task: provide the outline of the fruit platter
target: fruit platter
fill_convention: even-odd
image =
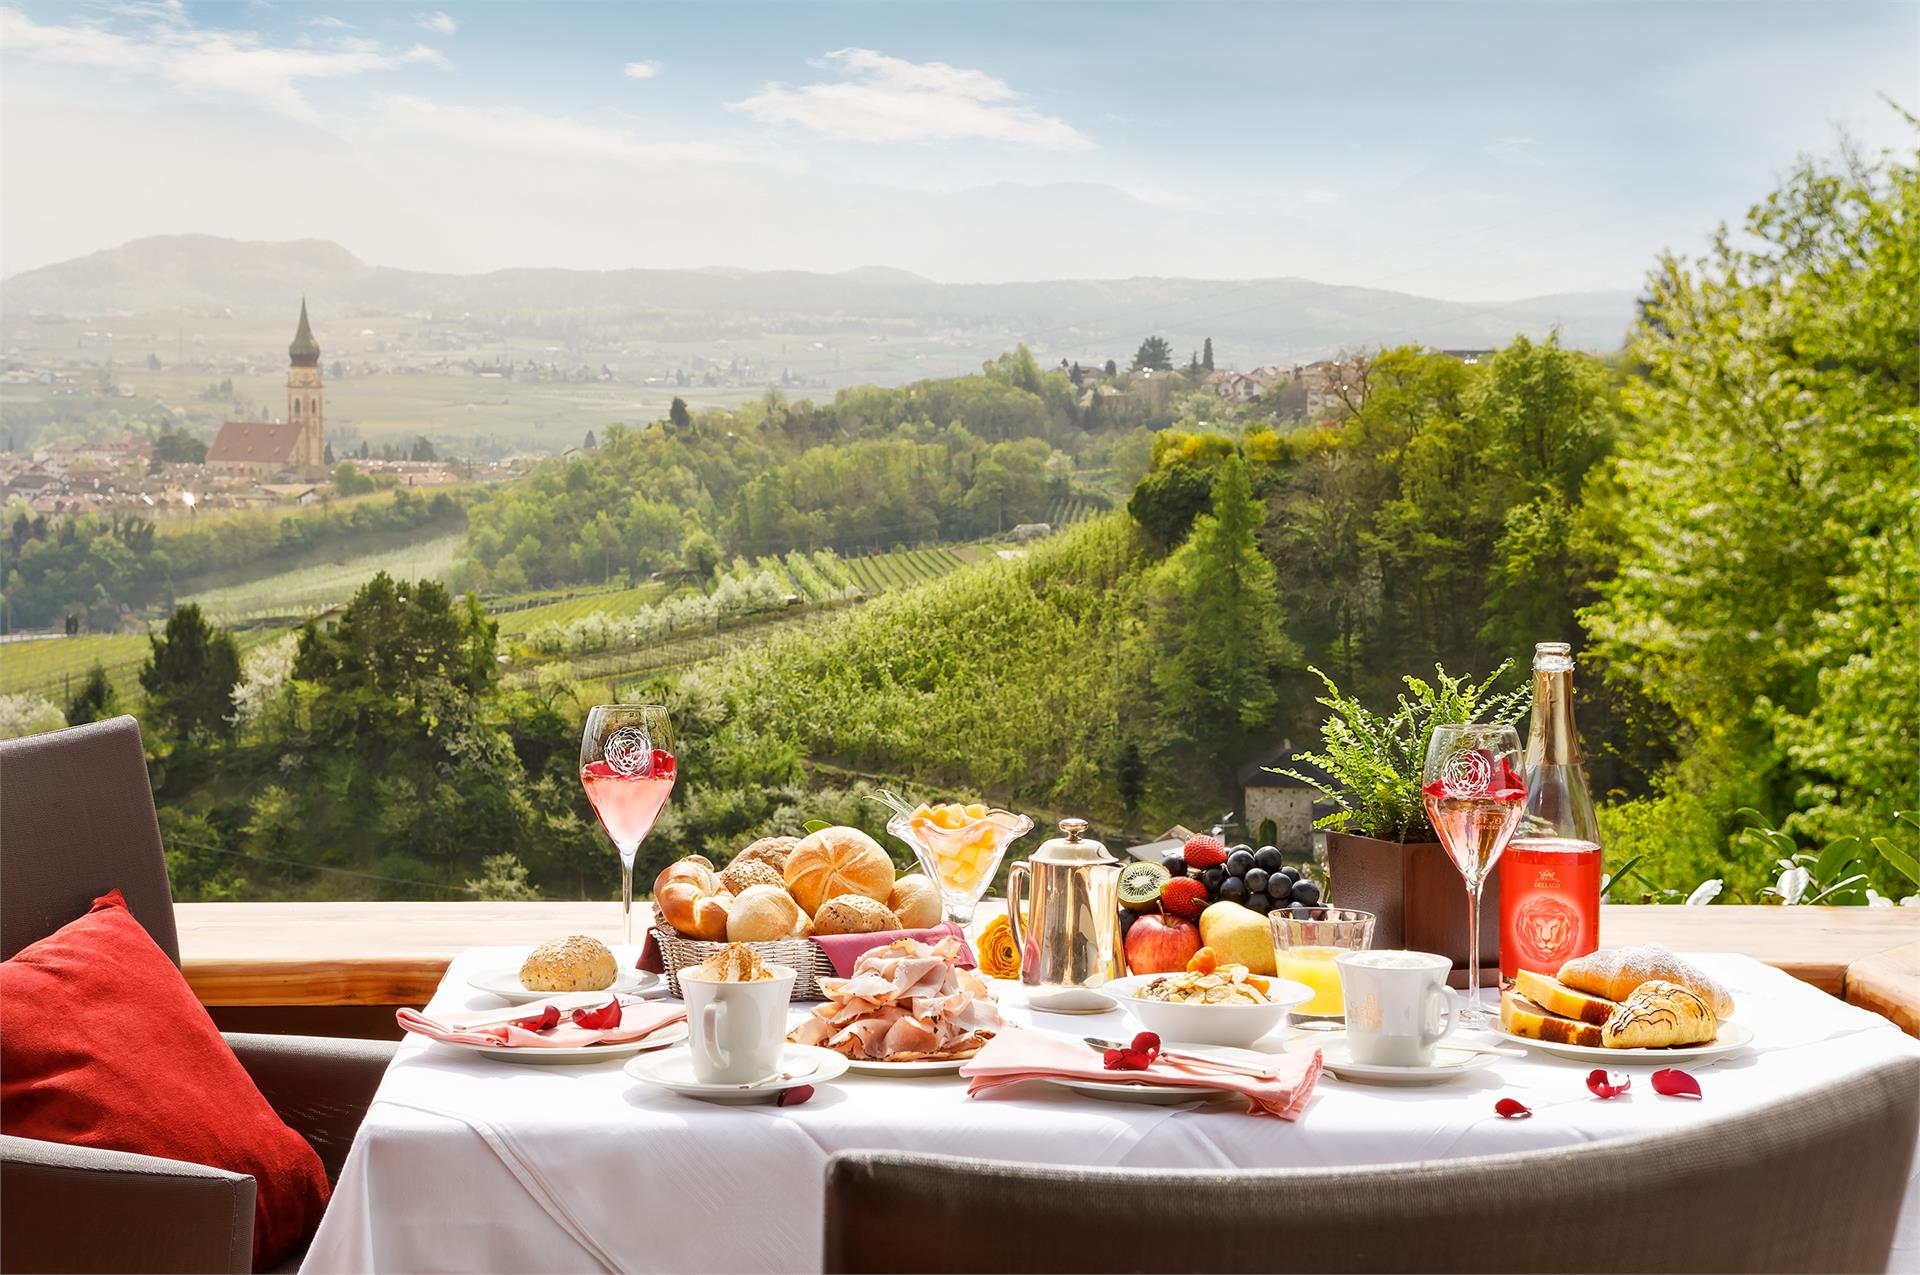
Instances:
[[[1275,910],[1318,907],[1323,891],[1300,866],[1286,864],[1276,846],[1226,845],[1216,834],[1191,836],[1180,850],[1167,853],[1161,862],[1132,862],[1122,869],[1118,890],[1121,928],[1128,967],[1134,974],[1182,972],[1203,946],[1212,949],[1222,963],[1243,965],[1254,975],[1273,976],[1276,970],[1274,949],[1267,917]]]

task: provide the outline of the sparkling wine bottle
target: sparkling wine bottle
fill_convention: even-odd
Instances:
[[[1519,969],[1552,975],[1568,960],[1598,948],[1601,855],[1599,831],[1573,716],[1573,660],[1566,642],[1537,643],[1533,665],[1534,695],[1526,760],[1526,801],[1519,825],[1503,859],[1501,888],[1503,984],[1510,984]]]

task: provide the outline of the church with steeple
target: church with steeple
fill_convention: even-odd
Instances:
[[[326,475],[323,386],[319,367],[321,351],[313,335],[303,297],[296,332],[289,347],[288,400],[286,419],[278,422],[225,422],[209,449],[206,463],[214,469],[264,478],[283,476],[304,480],[322,478]]]

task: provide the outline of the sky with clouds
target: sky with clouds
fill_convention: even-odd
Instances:
[[[1635,286],[1660,248],[1697,249],[1718,220],[1736,217],[1806,151],[1830,151],[1841,128],[1869,149],[1916,143],[1878,91],[1913,102],[1920,7],[1902,2],[1764,3],[778,4],[548,4],[40,3],[0,1],[0,272],[10,273],[157,233],[201,232],[253,239],[328,238],[376,264],[457,272],[532,265],[836,269],[887,264],[950,282],[1161,275],[1236,278],[1289,275],[1471,300]]]

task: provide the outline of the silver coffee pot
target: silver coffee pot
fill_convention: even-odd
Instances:
[[[1069,817],[1058,824],[1064,836],[1046,841],[1031,858],[1011,865],[1007,880],[1007,910],[1012,936],[1021,954],[1021,979],[1026,986],[1041,988],[1095,988],[1124,973],[1124,958],[1119,929],[1117,894],[1120,864],[1100,842],[1084,837],[1087,821]],[[1023,903],[1027,909],[1027,921],[1022,923]]]

